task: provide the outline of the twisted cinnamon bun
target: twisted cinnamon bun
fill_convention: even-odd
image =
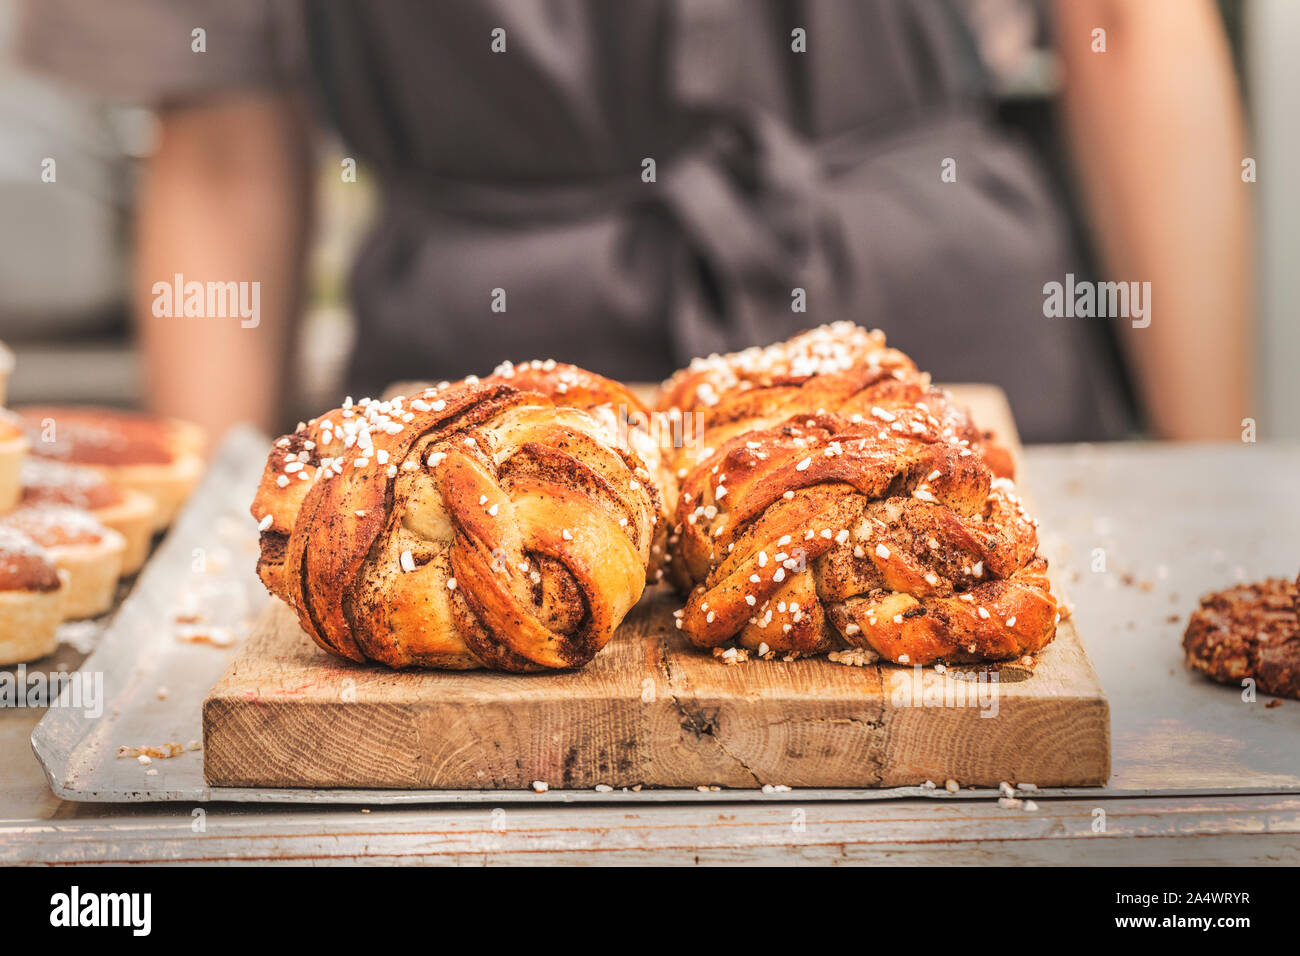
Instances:
[[[396,668],[412,666],[464,669],[483,667],[516,672],[581,667],[601,649],[644,589],[650,546],[661,507],[652,476],[636,452],[593,415],[499,381],[470,380],[387,401],[347,404],[313,420],[275,442],[251,511],[262,522],[260,576],[270,590],[294,608],[304,629],[327,651],[359,661],[376,660]]]
[[[1026,514],[1008,477],[1010,456],[996,453],[965,412],[899,352],[885,347],[883,336],[840,322],[773,347],[704,360],[669,380],[659,406],[701,413],[704,428],[700,448],[679,455],[681,488],[670,539],[671,577],[688,598],[677,625],[697,646],[716,647],[732,641],[763,656],[816,654],[851,646],[863,648],[897,663],[967,662],[1017,657],[1038,651],[1053,639],[1058,618],[1032,520]]]

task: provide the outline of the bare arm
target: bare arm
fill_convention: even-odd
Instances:
[[[1064,109],[1078,172],[1109,279],[1151,282],[1151,324],[1144,329],[1125,324],[1125,344],[1152,427],[1162,437],[1182,440],[1235,437],[1250,405],[1252,299],[1250,187],[1241,181],[1241,162],[1247,154],[1243,120],[1226,40],[1212,4],[1206,0],[1057,0],[1058,44],[1065,67]],[[1092,52],[1092,31],[1106,30],[1106,53]]]
[[[136,312],[139,316],[148,402],[154,410],[200,423],[214,440],[234,423],[247,420],[267,429],[274,426],[288,394],[290,346],[300,302],[309,205],[308,144],[302,112],[290,96],[273,93],[246,93],[197,104],[168,108],[161,114],[161,139],[147,169],[139,213],[138,254],[135,275]],[[153,284],[171,281],[178,272],[189,282],[259,282],[260,313],[256,327],[243,327],[239,318],[155,316]]]

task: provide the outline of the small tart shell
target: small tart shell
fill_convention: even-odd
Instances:
[[[90,511],[105,526],[117,532],[123,537],[125,544],[121,574],[126,575],[134,574],[142,567],[149,554],[155,529],[155,518],[157,507],[153,498],[141,491],[122,487],[123,501]]]
[[[197,454],[183,451],[171,463],[164,465],[142,465],[110,466],[90,465],[119,487],[141,493],[152,499],[154,506],[152,530],[164,530],[170,525],[191,494],[202,474],[204,460]]]
[[[67,572],[69,577],[63,609],[64,619],[71,620],[92,617],[105,613],[112,607],[126,549],[126,539],[119,533],[106,527],[99,542],[49,546],[45,548],[60,569]]]
[[[42,507],[23,508],[1,518],[0,522],[21,532],[39,545],[55,566],[69,575],[63,606],[64,620],[93,617],[108,611],[113,604],[126,550],[126,540],[122,534],[102,524],[89,511],[65,506]],[[61,521],[71,519],[74,523],[74,531],[84,533],[71,540],[58,541]],[[46,520],[53,521],[48,535],[39,525]],[[85,536],[92,540],[78,540]]]
[[[67,572],[59,570],[60,588],[46,591],[13,590],[0,592],[0,667],[34,661],[53,653],[58,644],[57,629],[64,616],[64,601],[68,590],[69,576]]]

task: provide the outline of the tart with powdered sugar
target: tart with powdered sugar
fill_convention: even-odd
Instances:
[[[57,645],[56,629],[63,618],[63,604],[67,588],[68,574],[59,570],[52,556],[28,536],[17,530],[0,525],[0,667],[36,660],[53,652]]]
[[[29,406],[19,410],[28,432],[32,455],[92,468],[117,485],[147,494],[155,502],[154,530],[168,527],[203,473],[203,435],[197,426],[177,420],[109,409],[74,406]]]
[[[60,505],[43,505],[32,507],[22,507],[0,517],[0,525],[25,535],[41,547],[68,577],[63,606],[64,619],[77,619],[96,616],[109,610],[113,602],[126,548],[126,539],[84,510]]]
[[[23,461],[20,474],[22,485],[21,503],[25,506],[64,505],[87,511],[103,524],[121,534],[127,543],[123,561],[123,574],[132,574],[139,570],[147,558],[152,541],[156,507],[152,498],[141,492],[115,485],[98,472],[88,467],[67,464],[56,460],[30,457]]]

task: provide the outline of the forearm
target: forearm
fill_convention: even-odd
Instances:
[[[270,429],[290,386],[290,347],[300,303],[309,197],[308,155],[301,112],[287,96],[247,93],[216,102],[168,109],[162,113],[160,142],[148,165],[139,209],[135,293],[149,406],[159,412],[196,421],[215,439],[231,425],[245,420]],[[178,274],[184,282],[257,284],[257,323],[237,315],[186,316],[185,301],[159,302],[160,282],[172,286]]]
[[[1151,282],[1150,326],[1138,329],[1125,322],[1124,340],[1151,426],[1162,438],[1226,438],[1237,434],[1250,406],[1252,287],[1250,270],[1251,218],[1247,185],[1241,181],[1241,162],[1248,153],[1229,53],[1212,4],[1198,0],[1145,0],[1133,2],[1063,0],[1056,7],[1065,78],[1064,108],[1079,176],[1109,279]],[[1106,29],[1107,52],[1092,52],[1092,30]]]

